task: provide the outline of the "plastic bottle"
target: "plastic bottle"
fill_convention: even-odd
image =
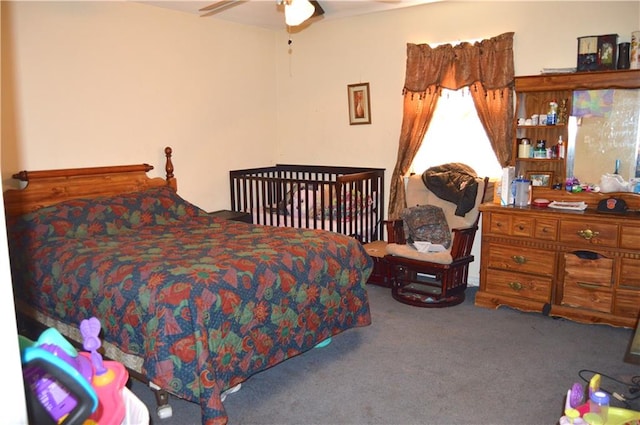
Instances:
[[[550,102],[549,103],[549,109],[547,115],[547,120],[546,124],[549,125],[556,125],[558,120],[558,106],[557,102],[554,100]]]
[[[529,206],[531,181],[521,176],[514,180],[514,205],[517,207],[526,207],[528,204]]]
[[[589,412],[598,415],[602,420],[605,424],[608,418],[608,413],[610,398],[608,394],[601,390],[597,390],[590,395],[589,408]]]
[[[560,135],[558,139],[557,146],[557,154],[558,158],[564,158],[565,156],[565,149],[562,135]]]

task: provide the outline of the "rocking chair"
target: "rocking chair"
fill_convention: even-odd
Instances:
[[[471,208],[464,216],[456,215],[459,210],[455,203],[441,199],[426,187],[420,175],[413,175],[408,180],[406,191],[407,206],[430,205],[441,208],[446,222],[446,227],[451,231],[449,248],[438,252],[419,252],[408,238],[406,224],[402,219],[386,221],[388,242],[384,259],[388,266],[393,298],[405,304],[423,307],[444,307],[457,305],[464,301],[468,275],[468,268],[474,257],[471,252],[478,225],[480,213],[478,207],[484,201],[489,178],[476,178],[477,192]]]

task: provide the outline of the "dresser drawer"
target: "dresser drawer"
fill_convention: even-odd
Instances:
[[[490,221],[490,233],[501,235],[520,236],[531,237],[534,235],[534,220],[533,218],[520,215],[512,215],[492,213]]]
[[[564,253],[565,267],[564,269],[565,273],[564,282],[570,281],[582,287],[598,287],[609,288],[612,286],[613,270],[613,259],[604,257],[596,253],[583,251],[578,251],[578,253]]]
[[[562,305],[574,307],[581,307],[596,311],[609,313],[612,309],[612,290],[613,260],[591,252],[581,252],[575,253],[571,252],[564,254],[565,269],[562,301]]]
[[[640,259],[624,258],[620,258],[620,274],[618,280],[618,288],[634,289],[640,291]]]
[[[640,250],[640,227],[630,226],[625,226],[624,224],[621,228],[621,234],[620,247],[626,249],[631,249]]]
[[[598,222],[592,222],[584,220],[573,221],[569,220],[561,222],[560,238],[561,242],[586,244],[598,246],[615,247],[617,244],[618,228],[617,224],[610,224]]]
[[[551,275],[554,273],[555,257],[555,253],[553,252],[514,245],[503,245],[490,243],[488,251],[489,256],[487,264],[490,269],[499,269],[517,272]]]
[[[640,313],[640,291],[636,291],[618,290],[616,293],[616,297],[614,310],[614,314],[626,317],[635,318],[639,317]]]
[[[539,219],[539,218],[535,220],[534,238],[546,240],[553,241],[557,239],[558,228],[558,224],[557,220],[551,219]]]
[[[486,291],[495,294],[530,299],[538,302],[549,303],[551,298],[552,279],[549,277],[545,277],[521,273],[510,272],[498,270],[487,270],[486,275]]]
[[[532,237],[534,234],[534,219],[530,217],[520,216],[514,216],[511,225],[511,236],[521,236]]]
[[[563,289],[563,293],[561,305],[572,307],[578,307],[606,313],[611,312],[612,302],[613,298],[611,289],[607,289],[596,285],[591,285],[574,280],[565,278]]]
[[[512,216],[506,214],[492,213],[490,216],[490,221],[489,232],[493,234],[502,235],[510,235],[511,222]]]

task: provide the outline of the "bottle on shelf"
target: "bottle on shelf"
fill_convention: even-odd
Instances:
[[[549,111],[548,109],[546,124],[549,125],[556,125],[558,122],[558,105],[556,101],[552,100],[549,104]]]
[[[565,148],[562,135],[560,135],[558,139],[557,146],[557,157],[560,158],[564,158],[565,156]]]
[[[520,141],[518,148],[518,157],[521,158],[529,158],[530,156],[531,147],[530,140],[527,138],[522,138]]]

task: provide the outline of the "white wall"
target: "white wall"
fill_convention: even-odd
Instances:
[[[174,162],[180,193],[208,211],[229,206],[228,173],[230,169],[272,163],[275,156],[276,110],[274,32],[131,2],[2,2],[3,34],[2,62],[4,87],[2,133],[2,173],[5,189],[11,182],[11,174],[22,169],[42,169],[149,162],[156,166],[155,174],[163,175],[163,148],[168,145],[174,148]]]

